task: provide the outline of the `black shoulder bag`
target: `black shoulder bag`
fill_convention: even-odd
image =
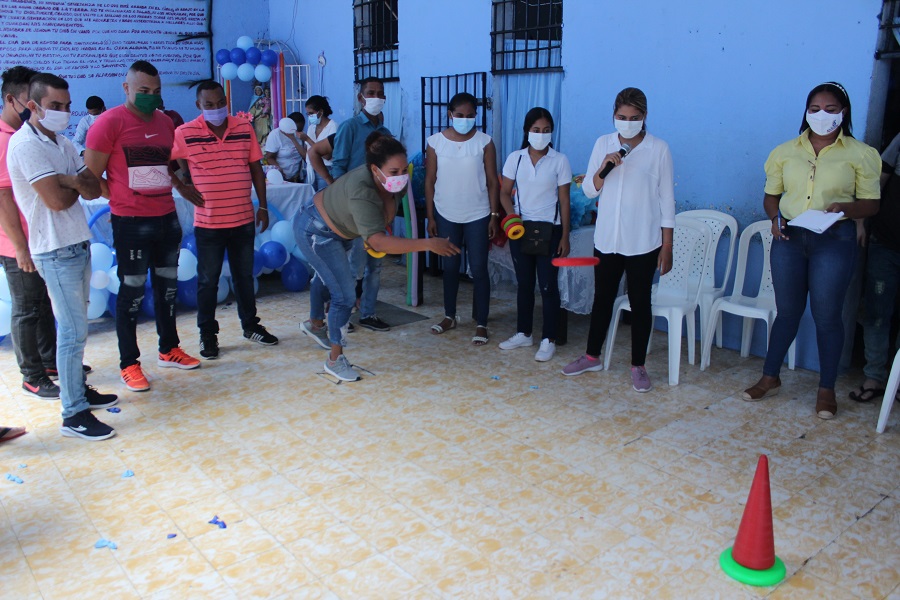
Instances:
[[[542,256],[550,256],[554,250],[551,246],[552,240],[554,223],[559,213],[559,202],[556,203],[556,210],[553,222],[527,220],[523,220],[524,234],[520,241],[522,253],[527,255]],[[517,173],[522,159],[522,155],[520,155],[516,170],[514,181],[519,209],[521,214],[521,207],[518,196]]]

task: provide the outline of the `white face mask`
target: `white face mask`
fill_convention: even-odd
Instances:
[[[552,137],[552,133],[548,133],[528,132],[528,142],[535,150],[540,151],[544,150],[551,142]]]
[[[841,126],[842,122],[842,111],[836,114],[827,113],[823,110],[814,113],[806,112],[806,120],[813,132],[821,136],[827,135],[833,132]]]
[[[475,125],[476,118],[461,118],[451,117],[451,124],[455,131],[462,135],[465,135],[469,133]]]
[[[626,121],[615,119],[614,121],[614,125],[618,133],[625,139],[630,139],[635,137],[643,130],[643,120],[639,121]]]
[[[365,103],[364,110],[370,115],[374,116],[378,116],[382,111],[385,103],[385,99],[379,98],[365,98]]]
[[[46,115],[42,118],[38,120],[40,124],[47,129],[55,133],[59,133],[63,131],[68,127],[71,115],[71,113],[69,112],[46,109],[40,108]]]

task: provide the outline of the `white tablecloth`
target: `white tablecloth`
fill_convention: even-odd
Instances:
[[[304,204],[312,198],[314,194],[313,185],[305,184],[286,183],[278,185],[268,184],[266,188],[267,202],[270,208],[276,209],[279,216],[290,221]],[[184,236],[193,232],[193,205],[174,191],[175,206]],[[110,223],[108,215],[103,215],[91,228],[96,240],[104,242],[111,246],[113,242]],[[100,198],[96,200],[81,200],[86,217],[89,221],[93,215],[109,204],[105,198]],[[275,211],[270,212],[270,221],[274,224]],[[258,200],[254,189],[251,194],[254,201]]]
[[[594,268],[576,267],[559,268],[558,280],[562,307],[577,314],[590,314],[593,303],[594,291]],[[492,245],[489,255],[489,271],[492,287],[492,294],[501,297],[511,294],[517,283],[508,244],[502,247]],[[570,257],[586,257],[593,256],[593,246],[594,226],[580,228],[570,232]]]

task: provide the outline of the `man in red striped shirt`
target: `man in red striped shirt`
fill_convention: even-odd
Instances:
[[[224,90],[217,81],[204,81],[197,86],[197,106],[202,112],[201,116],[177,128],[171,157],[188,169],[193,183],[204,202],[195,207],[194,218],[198,265],[198,326],[200,330],[200,355],[205,359],[217,359],[219,354],[217,336],[219,327],[215,317],[218,283],[227,249],[237,303],[238,313],[245,338],[263,345],[275,345],[279,340],[261,325],[256,311],[253,270],[255,225],[259,225],[264,232],[268,225],[265,178],[260,162],[262,155],[254,130],[248,121],[229,116]],[[251,196],[251,182],[257,193],[259,208],[255,216]]]

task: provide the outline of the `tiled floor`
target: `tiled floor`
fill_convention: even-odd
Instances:
[[[815,373],[784,371],[784,394],[759,404],[744,403],[734,395],[758,377],[761,359],[742,359],[733,351],[714,351],[712,369],[703,373],[684,362],[679,387],[666,386],[665,336],[656,336],[648,367],[657,389],[643,396],[631,391],[628,370],[629,328],[622,328],[611,371],[564,378],[558,369],[583,350],[586,318],[572,318],[570,341],[550,364],[535,363],[532,348],[501,353],[496,344],[513,332],[514,306],[507,300],[493,303],[491,345],[473,349],[471,321],[440,337],[428,334],[431,318],[440,315],[438,279],[426,278],[427,320],[379,334],[363,330],[351,335],[348,357],[378,374],[361,382],[337,386],[316,375],[325,355],[296,328],[307,309],[307,294],[264,296],[260,315],[282,343],[269,349],[253,345],[239,335],[234,306],[221,310],[223,357],[191,373],[159,369],[147,359],[153,390],[145,394],[127,393],[117,381],[115,332],[109,319],[92,325],[86,358],[95,368],[91,384],[121,393],[121,414],[101,413],[120,433],[108,442],[88,443],[59,436],[58,403],[24,398],[9,341],[0,346],[0,424],[28,424],[31,434],[0,447],[0,590],[2,598],[405,598],[409,599],[596,598],[900,598],[900,440],[897,409],[885,435],[874,434],[878,407],[841,401],[838,419],[826,423],[813,416]],[[776,550],[787,566],[789,578],[777,588],[749,588],[725,577],[717,565],[718,555],[734,541],[759,453],[770,456]],[[388,264],[381,299],[402,306],[402,270]],[[186,350],[197,352],[192,314],[179,319]],[[147,357],[151,357],[156,335],[152,323],[142,324],[139,337]],[[840,379],[839,397],[844,398],[858,376]],[[468,314],[471,287],[463,285],[461,314]],[[99,537],[116,542],[117,550],[93,548]],[[207,522],[216,515],[228,525],[223,530]],[[23,478],[21,486],[4,479],[7,472]]]

